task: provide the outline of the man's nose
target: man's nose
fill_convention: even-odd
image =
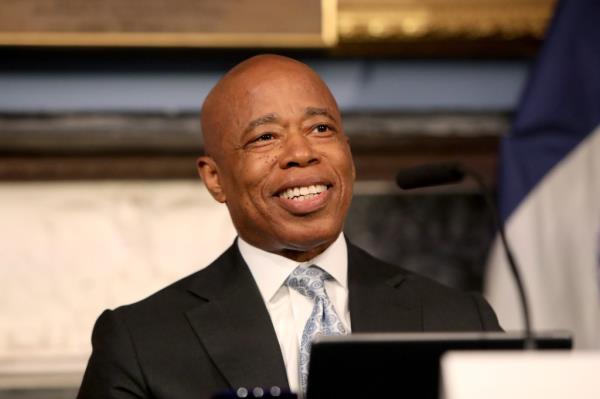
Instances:
[[[285,139],[283,152],[280,159],[280,165],[282,168],[303,167],[319,162],[319,156],[309,138],[301,133],[292,133]]]

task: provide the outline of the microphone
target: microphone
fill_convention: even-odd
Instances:
[[[421,188],[446,184],[456,183],[462,181],[465,174],[458,163],[441,163],[439,164],[426,164],[402,170],[396,175],[396,182],[398,186],[405,190],[417,188]]]
[[[418,188],[422,188],[440,185],[457,183],[463,180],[466,176],[470,176],[475,180],[484,196],[487,207],[495,227],[499,232],[502,244],[510,269],[512,275],[517,287],[521,303],[523,320],[525,328],[525,349],[536,349],[536,343],[532,334],[529,306],[524,285],[521,276],[520,269],[507,240],[505,232],[504,225],[498,216],[498,210],[494,203],[491,193],[480,174],[469,168],[463,167],[460,163],[454,162],[445,162],[447,163],[427,164],[401,170],[396,177],[396,182],[398,186],[405,190]]]

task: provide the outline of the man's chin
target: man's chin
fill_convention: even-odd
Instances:
[[[333,228],[326,229],[322,228],[318,229],[312,228],[286,232],[287,233],[281,236],[283,250],[287,252],[306,253],[315,254],[313,257],[324,251],[327,248],[336,240],[341,232],[341,225],[340,228]]]

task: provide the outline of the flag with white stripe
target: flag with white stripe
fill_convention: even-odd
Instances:
[[[511,132],[502,142],[500,158],[499,199],[502,217],[505,222],[508,238],[520,263],[530,302],[534,330],[565,329],[575,332],[575,348],[600,348],[600,0],[567,0],[559,3],[545,41],[523,94]],[[498,315],[502,326],[507,330],[523,329],[515,284],[511,280],[503,253],[497,239],[491,252],[486,279],[486,294]]]

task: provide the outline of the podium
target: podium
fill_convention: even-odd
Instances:
[[[470,352],[448,352],[441,359],[441,386],[440,399],[507,399],[529,399],[600,398],[600,351],[474,351]]]
[[[443,389],[440,383],[440,376],[444,374],[440,367],[441,361],[447,353],[453,353],[516,354],[541,353],[521,350],[525,344],[525,336],[519,333],[485,332],[457,333],[442,333],[386,333],[354,334],[346,336],[319,337],[313,344],[308,379],[307,399],[327,399],[339,397],[390,398],[397,397],[427,399],[437,399]],[[550,332],[534,337],[540,352],[571,354],[572,341],[569,332]],[[457,381],[454,373],[444,381]],[[468,375],[459,371],[458,375],[465,376],[461,381],[468,381]],[[478,397],[487,399],[487,394]],[[452,396],[453,399],[463,396]],[[502,381],[500,376],[496,381]],[[454,384],[448,389],[453,389]]]

